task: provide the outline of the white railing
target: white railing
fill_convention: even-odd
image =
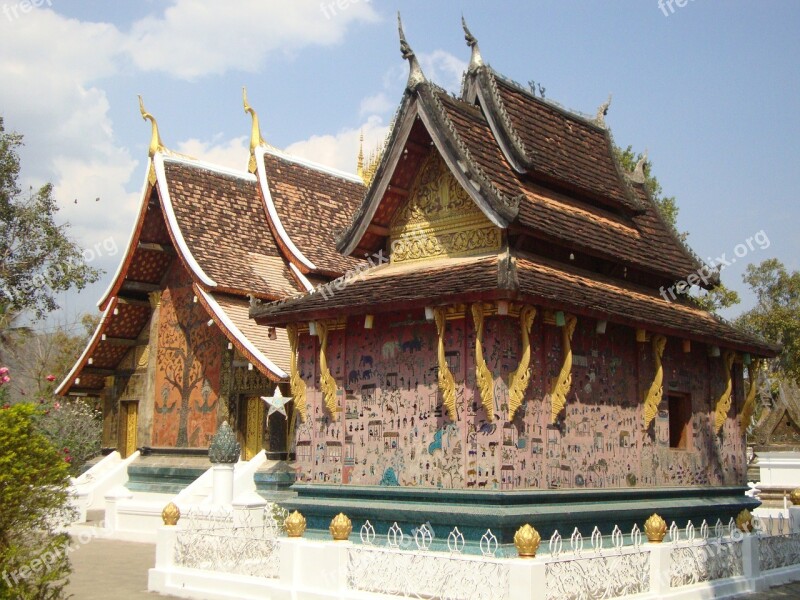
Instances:
[[[732,519],[726,527],[718,520],[713,530],[713,536],[706,521],[704,519],[698,536],[692,521],[686,525],[682,539],[680,530],[674,522],[670,528],[670,587],[674,588],[706,582],[742,576],[744,571],[742,545],[744,535],[736,526]]]
[[[176,595],[189,588],[195,598],[247,598],[270,597],[292,589],[292,597],[302,599],[424,598],[430,600],[520,600],[539,596],[552,600],[598,600],[633,596],[651,599],[667,596],[678,599],[727,597],[764,589],[767,585],[800,578],[800,529],[787,520],[754,521],[754,533],[741,533],[733,522],[672,525],[663,543],[648,543],[637,525],[627,534],[617,527],[605,537],[597,527],[585,535],[576,527],[565,540],[557,531],[541,544],[537,558],[519,559],[489,530],[479,539],[467,540],[457,527],[442,539],[437,539],[428,523],[405,533],[395,522],[386,534],[378,534],[368,520],[353,536],[357,543],[285,537],[270,508],[258,519],[238,511],[188,514],[174,527],[165,527],[160,530],[156,569],[151,569],[149,590]]]
[[[583,536],[576,527],[571,534],[569,551],[562,553],[563,541],[557,530],[551,537],[548,546],[551,555],[543,557],[545,563],[546,596],[547,600],[614,598],[650,591],[650,552],[642,547],[642,534],[636,524],[631,532],[627,547],[621,530],[616,525],[610,537],[604,538],[597,527],[591,532],[591,549],[585,550]]]
[[[177,531],[174,549],[174,564],[180,567],[232,574],[271,578],[277,577],[280,569],[279,550],[281,528],[274,518],[273,505],[267,505],[266,509],[257,515],[252,511],[235,511],[229,508],[194,507],[184,518],[185,526]]]

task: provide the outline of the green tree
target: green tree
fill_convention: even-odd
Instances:
[[[662,217],[681,241],[685,242],[689,236],[688,232],[679,232],[677,226],[679,208],[675,197],[664,195],[662,186],[652,172],[652,166],[649,160],[645,160],[644,165],[645,186],[656,205]],[[721,283],[712,290],[693,290],[695,294],[686,296],[699,307],[710,312],[713,312],[736,305],[741,301],[737,292],[728,288]],[[629,172],[633,171],[639,161],[643,158],[643,154],[634,152],[631,145],[624,149],[615,148],[616,157],[623,169]]]
[[[0,582],[0,599],[55,600],[62,597],[71,569],[66,549],[71,539],[62,529],[72,518],[68,495],[68,464],[63,457],[36,428],[36,421],[40,414],[35,406],[27,403],[10,406],[4,402],[5,391],[0,387],[0,462]]]
[[[58,308],[55,298],[57,293],[75,288],[81,289],[99,278],[100,272],[86,263],[81,249],[68,235],[69,224],[57,225],[54,218],[59,208],[52,194],[52,184],[47,184],[36,190],[31,189],[24,195],[18,186],[20,163],[18,152],[24,138],[19,133],[6,132],[0,116],[0,316],[31,312],[37,319]]]
[[[780,260],[773,258],[764,261],[757,265],[748,265],[743,279],[756,295],[757,302],[755,307],[744,313],[737,320],[737,324],[759,334],[771,342],[781,344],[784,350],[775,360],[773,372],[800,385],[800,271],[789,272]]]

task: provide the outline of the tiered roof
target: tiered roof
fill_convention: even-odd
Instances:
[[[722,344],[757,354],[774,354],[776,348],[693,306],[666,300],[659,291],[705,268],[664,221],[640,177],[624,173],[614,155],[613,144],[603,118],[609,105],[602,106],[595,121],[569,112],[500,77],[482,61],[475,39],[466,31],[473,53],[461,97],[455,98],[425,78],[401,30],[401,47],[410,64],[409,82],[375,179],[336,246],[342,254],[360,256],[386,248],[393,214],[406,201],[415,175],[430,152],[438,152],[455,178],[489,221],[505,232],[501,252],[465,259],[448,258],[407,265],[382,265],[330,297],[314,294],[252,309],[251,313],[260,323],[279,324],[352,312],[373,313],[425,305],[500,298],[528,302],[715,344]],[[716,283],[713,278],[704,285],[710,289]]]
[[[249,297],[271,301],[307,290],[311,284],[306,276],[327,279],[339,276],[358,261],[335,254],[332,227],[318,227],[318,223],[343,224],[365,190],[356,177],[291,157],[261,143],[255,149],[256,173],[228,169],[171,153],[162,147],[154,122],[153,143],[137,220],[120,266],[98,305],[105,313],[81,357],[56,391],[60,394],[99,391],[143,332],[153,311],[147,294],[159,291],[166,272],[177,259],[192,277],[195,296],[233,346],[270,380],[285,380],[289,367],[288,342],[284,331],[275,332],[272,339],[267,329],[259,327],[248,317]],[[313,219],[313,228],[305,221]]]

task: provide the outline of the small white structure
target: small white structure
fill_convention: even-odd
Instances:
[[[69,491],[73,505],[79,513],[75,523],[86,523],[88,510],[97,510],[105,508],[105,496],[113,489],[126,484],[128,480],[128,466],[139,457],[139,451],[134,452],[131,456],[123,460],[119,452],[115,451],[105,457],[77,478],[72,478]]]

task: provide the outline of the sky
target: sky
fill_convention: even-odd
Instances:
[[[132,229],[145,176],[150,127],[139,115],[137,93],[158,121],[163,142],[169,149],[226,166],[247,169],[250,122],[241,105],[242,85],[260,118],[263,136],[274,147],[335,167],[354,172],[360,131],[368,152],[383,140],[403,93],[408,67],[400,56],[395,16],[400,9],[408,40],[419,57],[427,78],[456,92],[469,57],[460,23],[462,13],[480,44],[484,60],[512,80],[545,87],[545,97],[592,116],[611,93],[614,97],[606,120],[617,145],[648,151],[653,170],[667,195],[676,196],[680,210],[678,225],[697,254],[705,260],[736,260],[722,272],[722,281],[742,294],[743,303],[722,314],[732,318],[755,302],[741,278],[746,265],[777,256],[790,269],[799,269],[800,115],[800,2],[785,0],[674,0],[554,1],[402,0],[138,0],[0,0],[0,110],[6,129],[24,134],[21,182],[25,188],[51,182],[60,208],[58,216],[94,266],[106,271],[100,281],[82,292],[59,294],[58,322],[71,322],[78,313],[92,311],[114,273]]]

